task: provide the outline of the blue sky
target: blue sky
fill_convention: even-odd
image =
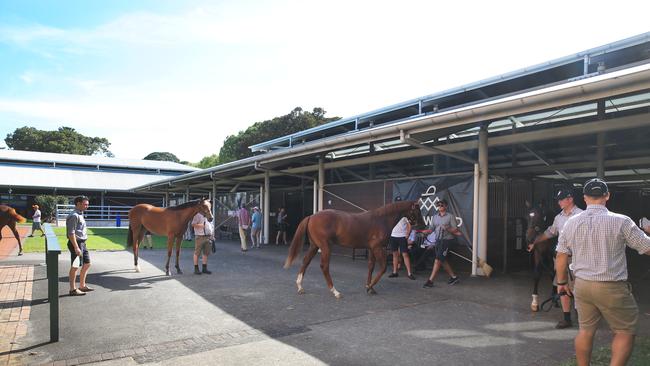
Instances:
[[[50,130],[66,125],[88,135],[108,138],[117,158],[141,158],[153,151],[171,151],[184,160],[195,161],[218,151],[225,137],[260,121],[287,113],[295,107],[322,107],[331,115],[346,117],[553,59],[649,31],[646,19],[649,9],[643,2],[621,1],[602,7],[594,2],[545,2],[525,9],[520,2],[479,2],[457,1],[452,4],[427,1],[271,1],[23,1],[0,0],[0,138],[25,125]]]

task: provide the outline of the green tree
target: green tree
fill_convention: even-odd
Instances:
[[[339,119],[339,117],[325,118],[326,111],[321,108],[314,108],[312,112],[306,111],[299,107],[297,107],[288,114],[265,121],[255,123],[244,131],[239,132],[237,135],[231,135],[227,137],[219,153],[219,163],[225,163],[249,157],[253,155],[249,148],[252,145],[321,125],[328,122]]]
[[[180,163],[180,161],[178,157],[174,154],[169,152],[153,152],[144,157],[144,160],[168,161],[174,162],[176,163]]]
[[[199,162],[199,163],[193,165],[195,166],[202,169],[206,169],[215,166],[219,164],[219,157],[217,154],[213,154],[202,158]]]
[[[8,134],[5,141],[9,148],[17,150],[47,152],[86,155],[103,154],[110,157],[114,156],[109,149],[110,143],[107,139],[98,137],[88,137],[77,132],[74,128],[66,127],[60,127],[54,131],[47,131],[25,126],[17,129],[12,133]]]
[[[64,196],[54,195],[39,195],[34,198],[37,205],[39,205],[41,212],[42,217],[45,222],[52,222],[54,219],[57,204],[68,204],[68,198]]]

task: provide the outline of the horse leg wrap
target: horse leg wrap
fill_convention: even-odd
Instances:
[[[538,296],[537,294],[533,294],[532,296],[531,309],[532,311],[537,312],[539,309]]]
[[[300,273],[297,278],[296,282],[298,289],[298,293],[300,294],[304,294],[305,292],[304,288],[302,286],[303,275],[304,274]]]
[[[136,264],[135,266],[135,270],[138,274],[139,273],[141,272],[141,268],[139,264]]]
[[[334,288],[336,287],[332,287],[330,290],[334,295],[337,299],[340,299],[342,296],[343,295]]]

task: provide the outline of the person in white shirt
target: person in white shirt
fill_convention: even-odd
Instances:
[[[195,249],[193,258],[194,262],[194,273],[198,275],[205,274],[211,274],[212,272],[208,270],[207,266],[208,258],[211,248],[210,240],[213,236],[214,231],[213,224],[200,213],[197,213],[192,220],[192,225],[195,236]],[[199,272],[198,261],[198,257],[202,252],[202,270]]]
[[[393,272],[387,277],[393,278],[398,276],[397,269],[398,271],[399,255],[401,251],[407,271],[407,277],[412,280],[416,279],[411,270],[411,266],[408,248],[407,239],[411,231],[411,223],[407,217],[402,217],[394,227],[392,231],[389,243],[392,251],[393,259]]]
[[[614,335],[611,345],[611,365],[625,365],[632,353],[638,320],[638,308],[628,278],[626,252],[626,247],[636,250],[639,254],[650,255],[650,239],[628,216],[608,211],[606,204],[610,197],[608,186],[603,180],[596,178],[589,181],[584,185],[583,192],[587,207],[585,211],[569,219],[560,234],[557,249],[557,278],[558,291],[565,291],[568,295],[574,294],[579,317],[579,331],[574,341],[577,364],[581,366],[590,364],[594,337],[600,321],[604,317]],[[568,285],[567,269],[569,255],[573,255],[573,270],[576,278],[573,290]]]
[[[570,188],[563,188],[557,192],[556,197],[558,204],[562,210],[561,212],[556,215],[552,225],[547,228],[545,232],[541,235],[532,243],[528,245],[528,251],[532,252],[535,245],[546,240],[549,240],[559,236],[569,218],[570,218],[584,211],[575,205],[573,197],[573,190]],[[563,319],[558,322],[556,326],[557,329],[563,329],[572,327],[571,312],[571,301],[570,297],[560,294],[560,300],[563,312]],[[554,279],[554,286],[557,286],[557,276]]]
[[[38,205],[35,204],[31,207],[34,209],[34,213],[32,217],[33,221],[32,226],[32,231],[29,237],[33,237],[33,235],[36,230],[40,230],[41,232],[41,237],[45,236],[45,234],[42,228],[41,223],[41,212]]]

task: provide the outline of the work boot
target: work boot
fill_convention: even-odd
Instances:
[[[572,327],[572,323],[570,320],[568,321],[564,319],[562,319],[557,323],[555,328],[558,329],[563,329],[570,328]]]
[[[195,265],[194,268],[194,274],[196,275],[200,275],[202,274],[200,270],[199,269],[198,265]]]
[[[204,264],[202,267],[202,273],[207,274],[212,274],[212,272],[207,269],[207,264]]]

